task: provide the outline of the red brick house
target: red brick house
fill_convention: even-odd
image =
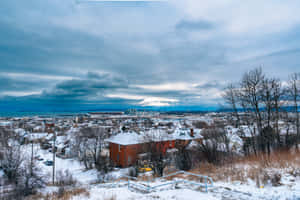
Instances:
[[[144,153],[148,153],[146,148],[149,141],[145,138],[145,134],[138,134],[134,132],[127,132],[125,133],[121,133],[106,140],[108,143],[109,141],[110,159],[118,166],[123,167],[127,167],[136,163],[139,154]],[[184,133],[180,132],[179,134],[167,134],[159,135],[159,137],[153,137],[150,143],[156,143],[156,148],[164,154],[169,149],[175,148],[175,143],[180,142],[187,145],[190,141],[202,139],[201,135],[193,136],[193,130],[190,131]],[[154,135],[156,133],[150,133]]]

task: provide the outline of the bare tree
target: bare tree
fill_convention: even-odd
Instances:
[[[4,152],[3,158],[0,163],[1,168],[2,168],[7,179],[13,187],[14,191],[11,198],[14,199],[24,199],[24,195],[25,196],[35,193],[36,189],[44,186],[45,181],[40,169],[37,166],[36,162],[29,159],[27,157],[21,150],[22,147],[18,141],[14,140],[14,138],[10,138],[10,140]]]
[[[228,138],[227,138],[225,130],[221,127],[212,126],[202,131],[203,138],[203,142],[199,145],[199,151],[202,156],[209,162],[211,163],[218,164],[222,163],[225,159],[225,154],[229,155],[230,151],[229,146],[228,147],[229,142]]]
[[[104,161],[108,160],[101,157],[101,153],[105,145],[104,140],[105,139],[109,137],[109,134],[107,130],[103,128],[99,127],[85,127],[87,128],[82,128],[80,132],[79,131],[76,137],[77,137],[77,144],[78,148],[77,149],[79,154],[80,160],[82,160],[86,168],[88,168],[95,167],[100,169],[102,164],[105,164]]]
[[[274,144],[274,138],[276,134],[276,136],[278,144],[280,145],[281,143],[278,125],[280,107],[281,93],[280,81],[278,79],[272,78],[264,78],[263,82],[262,103],[264,107],[264,121],[265,121],[263,129],[261,135],[261,139],[263,143],[266,143],[267,151],[269,155],[271,152],[271,148]],[[275,131],[274,129],[272,123],[274,120],[275,122]]]
[[[243,101],[244,105],[248,107],[248,109],[251,109],[255,114],[254,116],[256,120],[257,126],[260,133],[263,127],[262,123],[262,119],[261,102],[262,98],[261,95],[263,91],[263,82],[265,78],[265,76],[262,72],[261,68],[257,68],[244,74],[243,79],[242,77],[241,85],[240,100]]]
[[[15,144],[9,145],[7,146],[3,153],[3,158],[1,161],[1,167],[3,170],[8,180],[16,184],[18,179],[22,163],[24,161],[24,157],[23,159],[21,151],[21,146],[16,142],[13,143]]]
[[[9,138],[12,137],[13,133],[12,131],[5,128],[4,127],[0,127],[0,152],[1,150],[1,149],[5,149],[8,145]]]
[[[242,109],[246,115],[239,116],[239,121],[250,128],[252,137],[246,140],[245,152],[249,152],[249,148],[251,145],[256,155],[258,150],[269,153],[275,148],[282,148],[285,143],[288,147],[293,140],[297,149],[300,138],[300,115],[299,111],[300,93],[300,73],[294,73],[289,78],[288,87],[283,88],[279,79],[273,78],[267,78],[259,67],[244,74],[240,83],[239,86],[236,87],[231,84],[226,88],[223,97],[227,104],[229,104],[233,111],[235,116],[238,116],[237,110]],[[295,137],[289,134],[291,131],[289,121],[281,118],[285,116],[285,108],[286,102],[288,102],[292,105],[293,115],[293,123],[296,130]],[[280,134],[281,131],[279,125],[280,119],[289,125],[287,125],[288,129],[286,139],[284,142]]]
[[[285,104],[284,99],[285,94],[285,90],[282,88],[281,81],[278,79],[274,79],[273,86],[274,89],[273,90],[274,111],[275,129],[277,140],[278,146],[281,148],[283,146],[280,135],[279,125],[280,115],[283,110],[282,108]]]
[[[178,169],[183,170],[190,170],[192,167],[192,158],[190,153],[188,149],[187,150],[187,145],[183,145],[179,143],[180,144],[176,144],[176,149],[178,150],[175,155],[175,162]]]
[[[41,188],[45,185],[46,181],[44,176],[41,170],[35,161],[33,163],[30,161],[25,161],[22,167],[20,168],[19,175],[17,178],[16,193],[19,196],[27,196],[36,193],[37,188]]]
[[[225,93],[224,91],[223,97],[226,103],[230,106],[233,111],[234,115],[236,119],[235,127],[236,126],[237,128],[240,124],[240,120],[238,112],[238,90],[231,82],[225,89]]]
[[[293,111],[295,115],[295,119],[296,133],[296,139],[295,146],[298,150],[298,146],[300,134],[300,125],[299,118],[300,118],[299,114],[299,110],[300,92],[300,73],[292,73],[294,74],[290,75],[289,80],[288,90],[291,100],[293,103]]]

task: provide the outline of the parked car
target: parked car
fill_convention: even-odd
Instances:
[[[47,166],[52,166],[53,165],[53,161],[48,160],[43,163]]]
[[[48,149],[52,148],[52,145],[49,143],[42,143],[41,146],[41,148],[45,150]]]
[[[39,155],[38,155],[34,157],[36,160],[40,161],[45,160]]]
[[[52,149],[53,150],[51,147],[48,151],[48,152],[52,153]],[[56,145],[54,149],[55,151],[56,153],[58,148],[57,149]]]

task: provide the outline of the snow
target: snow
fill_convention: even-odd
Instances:
[[[12,122],[10,121],[0,121],[0,126],[11,126],[12,124]]]
[[[83,196],[84,195],[72,197],[73,200],[84,200],[88,199],[93,200],[102,200],[109,199],[113,197],[118,200],[125,200],[129,199],[136,200],[156,199],[165,200],[173,199],[184,200],[193,200],[197,199],[214,200],[221,200],[225,199],[236,200],[283,200],[300,200],[300,182],[292,182],[289,176],[286,176],[287,178],[282,186],[278,187],[266,186],[262,188],[257,188],[254,182],[249,180],[249,182],[245,184],[237,181],[231,183],[229,182],[216,182],[213,188],[209,189],[208,193],[201,191],[196,187],[190,187],[186,185],[181,185],[179,184],[177,188],[172,187],[149,193],[144,193],[138,192],[132,189],[128,189],[126,182],[116,187],[108,187],[104,184],[99,184],[93,185],[88,188],[90,194],[89,197]],[[161,184],[164,182],[158,181],[149,184],[154,185]]]
[[[42,139],[47,137],[48,133],[42,132],[40,133],[31,133],[27,135],[28,138],[32,140]]]
[[[190,129],[178,129],[178,128],[174,131],[173,135],[173,139],[178,140],[187,140],[200,139],[204,137],[201,135],[201,131],[199,129],[195,132],[194,130],[194,135],[193,137],[190,135],[191,131]]]
[[[247,137],[252,137],[253,136],[252,133],[254,132],[253,128],[255,127],[251,127],[243,125],[244,126],[240,126],[239,128],[242,133],[242,136]]]
[[[143,141],[143,136],[138,134],[135,132],[122,132],[117,135],[105,140],[107,142],[109,142],[124,145],[128,145],[137,144]]]
[[[275,187],[270,186],[272,185],[267,185],[261,188],[256,187],[256,183],[254,181],[248,180],[248,183],[244,184],[237,181],[232,183],[226,183],[220,182],[215,184],[215,189],[211,190],[218,196],[224,197],[226,199],[245,199],[254,200],[258,199],[271,200],[275,199],[278,200],[300,200],[300,182],[290,182],[292,181],[284,182],[283,186]],[[289,175],[285,175],[285,177],[289,177]]]
[[[88,184],[97,180],[97,170],[93,169],[94,170],[85,170],[84,165],[79,162],[78,160],[74,159],[65,159],[57,157],[55,159],[55,166],[56,172],[59,171],[63,171],[68,170],[72,174],[75,179],[81,183]],[[53,159],[53,154],[50,152],[46,150],[40,149],[40,145],[34,144],[34,149],[35,155],[41,155],[39,156],[45,160],[39,161],[37,161],[39,166],[46,175],[47,173],[48,180],[51,180],[52,174],[52,166],[46,166],[43,162],[48,160],[52,161]],[[30,154],[31,150],[31,144],[24,146],[24,153]]]
[[[20,136],[25,136],[26,135],[26,131],[22,128],[16,128],[18,129],[14,129],[14,132],[18,134]]]
[[[194,187],[182,185],[177,188],[173,187],[162,188],[156,191],[149,193],[143,193],[128,189],[127,182],[123,182],[123,184],[113,188],[99,182],[99,173],[96,169],[86,170],[83,164],[79,162],[76,158],[71,158],[65,159],[56,157],[56,172],[68,170],[79,183],[76,187],[85,187],[90,193],[89,197],[82,195],[73,197],[74,200],[78,199],[82,200],[89,199],[93,200],[109,199],[113,197],[118,200],[133,199],[163,199],[194,200],[199,199],[216,200],[227,199],[258,200],[260,199],[269,200],[273,199],[278,200],[300,200],[300,177],[295,177],[286,172],[281,172],[282,176],[282,185],[274,188],[271,184],[267,184],[260,188],[256,187],[256,182],[250,179],[243,183],[238,181],[232,182],[219,181],[214,183],[214,187],[210,189],[208,193],[203,192]],[[186,128],[185,124],[192,125],[191,121],[200,120],[209,123],[214,120],[208,115],[202,117],[184,117],[180,116],[175,119],[152,119],[159,128],[143,129],[139,132],[123,132],[121,129],[119,134],[113,136],[105,141],[124,145],[138,144],[146,141],[193,140],[189,145],[189,149],[199,145],[195,139],[201,139],[201,129],[194,129],[194,138],[190,134],[190,129]],[[230,126],[226,126],[227,135],[229,139],[229,148],[237,152],[241,152],[243,144],[242,136],[251,137],[256,125],[251,126],[241,126],[237,128]],[[67,143],[71,145],[74,141],[74,134],[80,130],[80,128],[76,128],[66,122],[60,121],[59,127],[71,127],[65,132],[63,136],[57,136],[55,145],[59,148],[65,147]],[[36,161],[50,182],[52,175],[52,166],[45,166],[44,161],[53,159],[53,154],[47,150],[41,150],[39,144],[34,144],[34,153],[44,159],[43,161]],[[121,169],[115,168],[113,171],[106,174],[107,180],[118,179],[128,174],[128,168]],[[48,134],[43,133],[33,133],[26,136],[30,138],[37,139],[41,138],[52,141],[53,134]],[[106,124],[105,128],[114,123],[111,119],[104,122],[93,121],[82,123],[78,126],[98,126],[99,124]],[[48,193],[57,192],[59,187],[48,186],[42,190],[42,193]],[[24,153],[31,154],[31,144],[21,146],[24,148]],[[25,135],[25,129],[18,128],[14,131],[20,135]],[[35,130],[40,130],[44,128],[39,123],[33,123]],[[159,180],[150,183],[152,186],[164,183],[167,181]],[[0,126],[12,125],[12,123],[0,120]],[[218,147],[221,150],[225,150],[225,143],[220,143]],[[240,167],[246,169],[254,166],[241,164]],[[122,120],[125,123],[134,123],[133,119]],[[4,175],[3,171],[0,168],[0,183]],[[168,122],[172,122],[174,126],[170,127],[165,127]],[[108,153],[108,149],[104,149],[103,153]],[[10,146],[14,144],[13,141],[9,141]],[[286,131],[282,127],[282,134]],[[203,142],[211,142],[207,140]],[[144,182],[138,182],[142,183],[148,184]]]
[[[177,128],[174,132],[170,134],[165,131],[166,130],[156,129],[151,129],[148,131],[137,134],[138,133],[132,131],[130,132],[122,132],[105,140],[107,142],[109,142],[122,145],[131,145],[136,144],[143,143],[147,141],[157,141],[155,142],[161,141],[182,140],[189,140],[198,139],[202,138],[202,137],[199,130],[194,134],[194,137],[191,137],[190,132],[190,130],[188,129]]]
[[[114,188],[110,189],[104,188],[100,188],[96,186],[91,188],[89,197],[81,196],[73,197],[73,200],[87,200],[85,199],[94,200],[104,200],[112,198],[110,197],[114,197],[118,200],[129,200],[127,199],[136,200],[153,200],[157,199],[166,200],[172,199],[179,200],[193,200],[197,199],[210,200],[214,200],[218,199],[216,198],[211,194],[207,194],[195,191],[192,191],[187,189],[177,190],[173,190],[157,192],[152,193],[148,194],[143,194],[128,190],[126,187],[122,188]]]

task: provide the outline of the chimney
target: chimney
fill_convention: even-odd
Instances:
[[[190,130],[190,136],[193,137],[194,137],[194,131],[192,127]]]

